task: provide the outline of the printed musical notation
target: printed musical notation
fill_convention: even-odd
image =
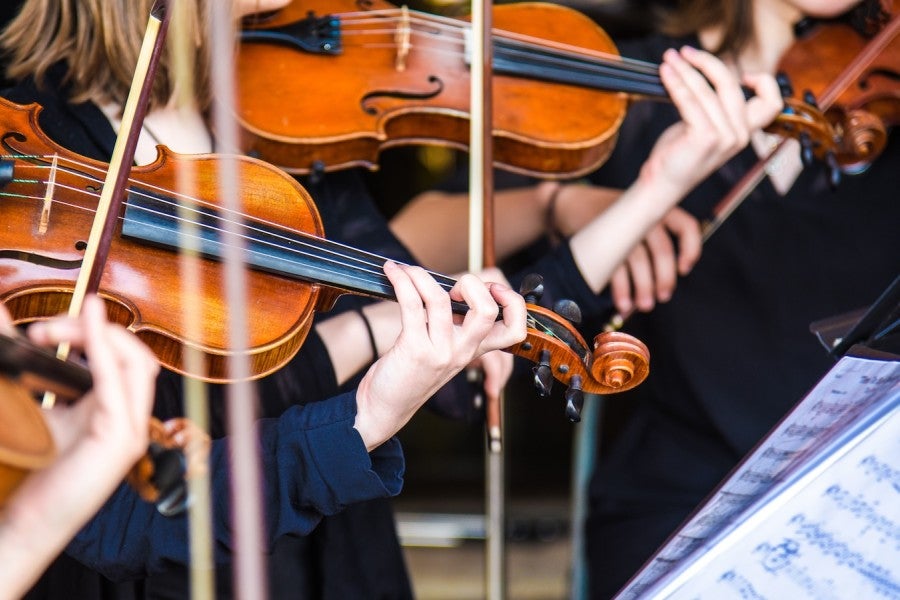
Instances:
[[[683,599],[752,599],[813,598],[817,599],[878,598],[900,600],[900,362],[844,357],[746,459],[712,496],[620,593],[616,599],[658,598]]]

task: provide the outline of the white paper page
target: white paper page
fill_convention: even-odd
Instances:
[[[788,475],[810,462],[811,454],[823,441],[832,440],[863,413],[887,402],[900,392],[900,362],[844,357],[748,457],[700,510],[671,539],[617,597],[623,599],[650,597],[645,594],[662,578],[671,579],[673,574],[689,569],[691,553],[705,555],[710,552],[713,539],[717,539],[738,525],[743,514],[768,492],[781,484]],[[891,456],[900,470],[900,451]]]

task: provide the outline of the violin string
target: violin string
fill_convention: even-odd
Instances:
[[[352,280],[360,282],[371,282],[373,276],[378,283],[386,286],[390,286],[389,280],[380,272],[374,269],[382,265],[371,265],[372,269],[367,269],[363,266],[355,266],[348,262],[344,262],[323,256],[319,254],[285,247],[263,240],[245,235],[240,236],[245,239],[251,240],[259,244],[265,245],[294,254],[298,257],[303,256],[317,261],[322,272],[333,275],[342,274]],[[329,270],[330,266],[338,267],[342,266],[356,269],[356,274],[347,275],[341,271]],[[90,209],[55,199],[56,204],[78,210],[89,211]],[[132,207],[133,209],[163,216],[169,216],[143,207]],[[219,228],[204,224],[199,224],[200,228],[207,231],[220,232]],[[203,241],[204,237],[182,234],[182,236],[198,242]],[[447,292],[453,286],[447,283],[439,281],[439,285]],[[18,195],[18,197],[37,201],[42,199],[37,196],[28,196]],[[259,253],[253,250],[246,250],[245,253],[249,256],[259,256]],[[305,243],[301,245],[316,250],[316,245]],[[0,193],[0,195],[10,197],[8,193]],[[350,260],[361,262],[354,258],[350,256]],[[173,220],[182,220],[177,217],[172,217]],[[121,221],[125,217],[118,217]],[[326,253],[330,252],[325,248]]]
[[[493,38],[517,39],[522,42],[534,44],[542,48],[551,46],[562,50],[566,49],[581,54],[587,54],[599,58],[611,58],[633,63],[637,65],[641,64],[652,67],[652,63],[647,63],[631,59],[624,58],[616,54],[574,46],[555,41],[524,34],[493,28]],[[408,23],[427,26],[438,31],[453,34],[457,34],[460,40],[464,39],[464,31],[472,26],[468,23],[452,17],[448,17],[420,11],[411,10],[407,12],[411,17]],[[385,9],[381,10],[348,12],[335,14],[341,21],[341,35],[347,34],[346,25],[352,25],[376,23],[380,24],[403,21],[402,12],[397,9]],[[393,33],[396,28],[382,31],[386,33]]]
[[[298,239],[291,238],[245,224],[244,229],[268,236],[279,238],[290,245],[281,245],[247,236],[242,236],[285,252],[310,257],[317,256],[306,252],[297,251],[292,245],[298,244],[305,249],[322,250],[339,258],[327,260],[335,265],[354,268],[354,263],[362,266],[356,267],[379,278],[382,283],[387,283],[387,278],[380,270],[387,258],[376,254],[370,253],[330,240],[311,235],[304,232],[291,231]],[[227,219],[221,216],[221,212],[230,212],[244,221],[250,220],[260,225],[267,225],[283,230],[288,229],[280,224],[252,218],[233,211],[223,211],[220,206],[215,209],[220,212],[219,221],[224,223]],[[168,206],[176,206],[176,202],[150,195],[137,188],[131,187],[128,195],[150,198]],[[94,198],[99,197],[99,193],[66,185],[57,180],[55,186],[60,189],[65,189]],[[430,275],[435,278],[444,289],[449,290],[456,282],[452,279],[439,273],[429,271]],[[61,166],[57,168],[73,175],[83,177],[100,185],[100,180],[75,170]],[[91,211],[90,209],[54,198],[53,203],[79,210]],[[27,196],[0,191],[0,196],[42,200],[41,195]],[[142,186],[150,190],[168,194],[172,192],[131,179],[131,183]],[[45,184],[46,180],[15,178],[14,183]],[[199,203],[203,201],[183,194],[177,194],[182,198]],[[216,233],[221,229],[200,223],[200,226]],[[89,164],[80,165],[74,161],[68,161],[82,168],[95,168]],[[33,165],[39,169],[50,169],[50,165]],[[143,207],[131,205],[131,209],[148,211]],[[315,244],[303,240],[315,240]],[[344,255],[340,254],[340,250],[346,251]],[[350,252],[358,255],[351,257]],[[191,210],[198,214],[200,210]]]
[[[657,71],[657,65],[649,62],[621,56],[610,52],[577,46],[526,34],[498,29],[494,29],[493,38],[531,50],[554,50],[580,58],[590,58],[609,61],[615,64],[622,64],[634,69],[652,73]],[[435,38],[442,33],[450,34],[451,38],[461,43],[465,41],[465,31],[472,27],[467,23],[450,18],[409,11],[415,17],[410,20],[410,24],[420,25],[419,33],[428,34],[427,29],[438,30]],[[341,34],[350,33],[368,33],[367,29],[360,31],[342,29]],[[396,28],[378,31],[384,34],[393,33]],[[349,24],[366,23],[364,19]],[[401,22],[398,17],[392,21]]]
[[[628,69],[623,69],[621,64],[612,61],[602,62],[587,61],[580,57],[570,58],[561,54],[554,55],[538,54],[526,49],[503,48],[503,57],[509,59],[518,58],[522,67],[554,69],[567,75],[577,71],[583,78],[583,87],[612,92],[635,92],[654,97],[665,97],[665,91],[658,73],[647,74]],[[447,48],[435,48],[433,44],[420,45],[413,42],[409,46],[418,51],[436,55],[463,56],[463,51]],[[398,46],[392,42],[359,44],[354,47],[370,49],[393,49]],[[611,77],[608,83],[599,84],[589,79],[593,77]],[[553,83],[553,76],[548,79]],[[413,38],[417,35],[414,31]]]
[[[312,249],[309,253],[286,245],[282,245],[243,234],[239,237],[295,255],[318,259],[332,265],[354,268],[364,273],[375,276],[381,283],[389,285],[386,276],[378,272],[383,262],[372,262],[365,259],[349,256],[343,256],[327,247],[321,247],[301,239],[288,241],[299,243],[303,249]],[[131,205],[131,209],[161,216],[170,217],[174,221],[184,221],[180,217],[169,215],[143,207]],[[74,210],[92,211],[91,209],[60,200],[54,199],[54,204],[68,207]],[[300,238],[307,237],[328,245],[334,244],[340,246],[338,243],[308,235],[301,232],[295,232]],[[9,197],[13,196],[38,201],[43,199],[39,196],[33,196],[15,195],[0,191],[1,196]],[[198,227],[211,232],[222,232],[221,228],[199,222]],[[339,259],[332,259],[311,252],[318,249],[328,254],[336,255]],[[66,189],[78,192],[83,191],[63,185],[57,184],[57,188]],[[443,281],[439,284],[447,291],[451,288],[452,284]],[[280,237],[287,242],[288,238],[276,234],[275,237]],[[130,190],[130,194],[141,195],[133,190]],[[191,236],[197,240],[202,240],[202,237]],[[245,229],[254,230],[254,227],[246,226]],[[166,204],[173,205],[176,203],[162,201]],[[152,200],[161,201],[155,195]],[[84,192],[89,196],[95,195],[88,192]],[[364,281],[362,277],[353,278]],[[253,250],[249,250],[248,254],[253,254]],[[335,271],[326,271],[330,273],[338,273]],[[120,215],[119,220],[125,220]],[[268,236],[271,232],[265,232]],[[369,256],[377,256],[373,254]]]
[[[497,37],[497,41],[505,44],[504,49],[518,48],[522,55],[527,56],[537,52],[546,57],[548,51],[555,51],[557,60],[564,59],[568,62],[578,62],[582,68],[601,67],[605,69],[615,69],[623,78],[635,74],[644,74],[658,77],[658,66],[648,63],[633,62],[629,59],[618,57],[614,55],[604,56],[600,53],[593,55],[583,49],[576,51],[565,45],[537,44],[516,39]],[[460,49],[465,47],[465,37],[449,40],[445,38],[438,39],[453,44],[458,48],[437,50],[429,46],[415,46],[417,50],[446,53],[461,56],[465,56],[465,51]],[[348,31],[341,34],[347,39],[357,36],[386,36],[393,33],[393,30],[369,30],[365,31]],[[392,40],[381,43],[368,43],[354,44],[358,47],[371,48],[396,48],[397,44]],[[435,42],[433,34],[413,28],[412,36],[429,37]],[[355,45],[344,43],[345,47]]]
[[[538,50],[544,51],[555,50],[573,59],[587,60],[592,59],[604,61],[634,71],[654,74],[658,72],[657,64],[624,57],[617,54],[576,46],[525,34],[498,29],[494,29],[494,39],[499,40],[511,45],[519,45],[522,49],[531,51]],[[415,24],[439,31],[435,38],[441,33],[455,34],[455,40],[464,44],[465,36],[464,31],[471,26],[466,23],[450,18],[414,11],[409,11],[413,18],[409,21],[411,25]],[[392,34],[396,28],[350,30],[345,26],[354,25],[383,24],[393,22],[401,22],[401,17],[395,16],[390,20],[371,18],[371,13],[345,13],[336,15],[341,18],[341,35],[375,34],[384,35]],[[348,19],[347,14],[354,15],[361,14],[363,18]],[[419,34],[428,34],[428,31],[416,30]],[[399,11],[389,11],[399,16]],[[372,11],[387,14],[388,11]]]
[[[364,277],[371,276],[378,283],[387,287],[391,287],[390,281],[381,269],[387,258],[336,242],[301,232],[291,232],[297,236],[297,240],[252,227],[245,224],[242,229],[252,230],[277,237],[310,250],[301,251],[289,246],[283,246],[257,238],[241,234],[242,238],[286,252],[305,257],[312,258],[331,266],[355,269],[360,273],[350,278],[361,281],[373,281]],[[550,327],[544,324],[529,312],[526,316],[526,326],[551,336],[557,337]],[[456,284],[455,280],[439,273],[426,270],[444,291],[448,291]],[[56,181],[56,187],[83,194],[91,198],[99,198],[99,193],[72,187]],[[150,196],[130,187],[129,195],[149,197],[158,202],[172,206],[177,203],[155,196]],[[42,202],[43,197],[39,195],[31,196],[0,191],[0,197],[14,197]],[[90,208],[77,205],[57,199],[52,199],[54,204],[88,212],[92,212]],[[40,185],[48,182],[39,179],[14,178],[11,182]],[[99,183],[98,179],[77,171],[66,169],[66,172]],[[222,232],[220,228],[199,222],[199,227],[215,232]],[[337,252],[337,247],[355,253],[362,257],[343,255]],[[157,214],[161,214],[143,207],[130,205],[134,209]],[[323,250],[328,254],[335,255],[337,259],[324,257],[315,250]],[[169,191],[130,180],[161,192],[171,193]],[[318,243],[336,248],[330,249],[303,240],[314,240]],[[49,169],[50,165],[30,165],[34,168]],[[174,220],[180,220],[178,216],[166,215]],[[339,271],[322,270],[336,275]],[[276,227],[287,229],[276,223],[270,223]],[[96,168],[91,165],[83,164],[84,168]],[[247,250],[248,254],[254,254],[253,250]],[[182,197],[190,198],[183,194],[177,194]],[[401,264],[407,264],[400,261],[392,261]],[[379,263],[368,259],[378,259]],[[118,219],[124,221],[121,215]],[[355,262],[362,266],[351,264]],[[80,164],[70,160],[74,164]]]

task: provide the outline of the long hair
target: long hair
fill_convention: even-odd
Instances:
[[[741,51],[754,35],[752,0],[679,0],[677,10],[665,13],[662,23],[662,30],[671,35],[678,37],[696,33],[704,28],[716,25],[722,27],[722,37],[718,47],[710,50],[717,55],[735,54]]]
[[[695,33],[706,27],[718,25],[722,27],[722,36],[719,46],[710,50],[718,55],[738,54],[755,35],[752,8],[752,0],[679,0],[677,9],[663,12],[661,29],[666,33],[676,36],[683,36]],[[863,0],[845,13],[829,20],[836,21],[845,21],[852,26],[862,35],[871,38],[890,18],[891,0]]]
[[[69,86],[72,102],[123,103],[128,94],[150,13],[154,0],[26,0],[19,14],[0,35],[0,48],[5,53],[7,78],[13,81],[32,76],[39,87],[44,85],[48,69],[58,61],[68,65],[64,83]],[[209,105],[209,44],[205,42],[208,18],[208,2],[201,0],[178,0],[183,3],[190,25],[194,30],[191,63],[197,65],[194,86],[199,107],[204,111]],[[165,105],[172,96],[174,83],[171,51],[167,51],[161,60],[151,93],[150,109]],[[214,0],[209,5],[215,4],[230,9],[231,3]]]

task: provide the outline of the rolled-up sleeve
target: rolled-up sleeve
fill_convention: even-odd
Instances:
[[[393,438],[369,454],[353,425],[356,412],[355,391],[320,402],[290,408],[280,418],[260,420],[256,425],[264,483],[263,494],[265,526],[269,546],[280,536],[309,534],[323,516],[334,514],[355,502],[396,495],[402,487],[404,461],[399,441]],[[115,580],[127,579],[162,570],[169,562],[187,564],[189,560],[187,516],[165,517],[152,505],[141,500],[130,487],[123,485],[69,544],[67,552],[81,562]],[[210,458],[215,553],[217,562],[228,562],[233,542],[228,438],[212,442]]]

